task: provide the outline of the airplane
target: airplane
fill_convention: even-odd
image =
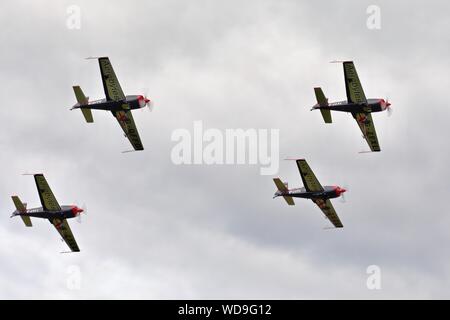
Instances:
[[[278,178],[274,178],[273,180],[278,190],[276,192],[273,197],[274,198],[282,196],[288,205],[295,205],[293,198],[300,198],[311,199],[322,211],[328,220],[333,224],[335,228],[343,228],[343,226],[330,200],[330,199],[342,196],[347,190],[338,186],[322,186],[307,163],[305,159],[294,159],[297,164],[304,186],[303,188],[288,189],[288,183],[284,183]]]
[[[85,210],[73,205],[66,205],[60,206],[58,203],[43,174],[33,174],[42,206],[42,207],[27,209],[27,204],[21,201],[18,196],[12,196],[12,199],[16,208],[16,210],[12,213],[11,218],[15,216],[20,216],[27,227],[32,227],[32,223],[30,217],[48,219],[50,222],[57,230],[72,252],[79,252],[80,250],[73,235],[67,220],[71,218],[78,217]]]
[[[325,123],[332,123],[331,111],[350,112],[358,124],[363,134],[363,137],[367,142],[372,152],[377,152],[381,151],[371,113],[387,110],[390,115],[391,110],[390,103],[386,100],[380,98],[372,99],[366,99],[365,95],[356,70],[353,61],[344,61],[343,63],[347,100],[329,103],[320,87],[314,88],[317,104],[313,106],[311,110],[320,110]]]
[[[91,109],[110,111],[117,120],[122,128],[124,132],[125,137],[128,138],[135,151],[144,150],[143,146],[133,118],[131,110],[143,108],[147,106],[151,107],[151,101],[144,95],[129,95],[125,96],[120,85],[113,68],[108,57],[101,57],[97,58],[87,58],[90,59],[98,59],[105,94],[107,98],[93,101],[89,101],[89,98],[85,96],[80,86],[73,86],[74,93],[78,102],[70,109],[80,109],[87,123],[94,123]]]

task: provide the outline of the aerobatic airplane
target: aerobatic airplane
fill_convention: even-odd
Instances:
[[[305,159],[295,159],[304,185],[303,188],[288,189],[288,184],[283,182],[278,178],[273,179],[278,190],[273,197],[274,198],[282,196],[289,205],[295,205],[293,198],[300,198],[311,199],[322,211],[328,220],[333,224],[335,228],[342,228],[343,226],[330,200],[330,199],[339,197],[345,193],[346,189],[336,186],[322,186],[313,173]]]
[[[57,230],[72,252],[79,252],[80,250],[77,244],[67,221],[67,219],[78,217],[85,210],[73,205],[66,205],[60,206],[53,194],[43,174],[35,174],[34,177],[42,206],[37,208],[27,209],[27,203],[22,203],[18,196],[12,196],[12,199],[17,210],[13,212],[11,218],[15,216],[20,216],[27,227],[32,227],[32,223],[30,217],[48,219],[50,222]]]
[[[332,120],[330,111],[350,112],[358,124],[372,152],[376,152],[381,150],[379,145],[377,136],[371,113],[387,110],[390,114],[390,103],[386,100],[380,98],[372,99],[366,99],[366,98],[353,62],[351,61],[344,61],[343,63],[347,100],[343,101],[329,103],[320,87],[314,88],[317,104],[313,106],[311,110],[319,109],[324,119],[325,123],[332,123]]]
[[[78,103],[70,109],[81,109],[86,122],[93,123],[92,109],[111,111],[113,115],[117,120],[124,131],[124,135],[128,138],[135,151],[144,149],[139,136],[132,114],[131,110],[142,108],[146,106],[151,107],[151,101],[144,95],[131,95],[125,96],[113,69],[108,57],[102,57],[98,58],[87,58],[90,59],[98,59],[105,94],[107,98],[93,101],[89,101],[79,86],[72,86]]]

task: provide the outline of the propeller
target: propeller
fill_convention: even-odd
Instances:
[[[150,112],[153,111],[154,104],[153,101],[154,100],[148,99],[148,90],[149,92],[148,88],[144,88],[143,92],[144,91],[145,92],[143,96],[144,97],[145,105],[146,107],[147,105],[148,109]]]
[[[82,208],[84,214],[88,214],[86,213],[88,212],[86,203],[83,203]]]
[[[393,111],[392,107],[391,109],[391,104],[389,103],[389,99],[387,96],[385,101],[386,109],[386,110],[389,118],[392,115]]]
[[[145,104],[148,106],[148,110],[151,112],[152,112],[154,107],[154,103],[153,100],[152,100],[145,98],[146,99],[149,101]]]
[[[82,211],[77,212],[76,216],[78,224],[79,223],[81,223],[81,215],[82,213],[85,214],[87,213],[87,207],[85,203],[81,206],[81,208],[77,207]],[[77,201],[73,202],[76,203],[80,203]],[[74,206],[78,207],[76,205]]]
[[[348,186],[343,186],[345,187],[339,188],[340,190],[340,202],[342,203],[346,203],[346,199],[345,194],[346,191],[350,191],[349,190]]]

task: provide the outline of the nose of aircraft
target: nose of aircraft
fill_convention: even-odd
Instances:
[[[337,196],[339,196],[347,191],[345,188],[338,187],[337,186],[336,191]]]
[[[140,95],[138,99],[140,107],[150,106],[151,100],[147,98],[148,97],[144,95]]]
[[[380,102],[381,105],[384,111],[384,109],[390,109],[388,108],[392,105],[391,104],[388,99],[384,100],[386,99],[381,99]]]
[[[76,216],[83,212],[84,212],[84,210],[76,206],[73,206],[72,211],[73,215]]]
[[[386,111],[387,109],[388,116],[391,116],[392,115],[392,111],[393,111],[391,107],[390,108],[391,104],[392,103],[388,103],[390,102],[386,99],[385,106]]]

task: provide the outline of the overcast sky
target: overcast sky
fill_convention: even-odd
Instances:
[[[0,194],[0,298],[144,298],[148,299],[211,298],[341,298],[450,298],[450,244],[448,120],[450,115],[447,99],[449,87],[449,4],[445,1],[339,1],[328,3],[316,1],[126,1],[7,1],[0,1],[0,90],[3,101],[0,111],[1,182]],[[280,129],[280,158],[305,157],[322,184],[348,186],[347,201],[332,200],[345,229],[322,230],[330,224],[313,202],[299,199],[290,207],[281,198],[271,199],[275,189],[271,176],[262,176],[258,165],[175,165],[171,160],[172,132],[180,127],[193,131],[193,121],[202,120],[205,128]],[[145,150],[141,152],[121,154],[131,146],[109,112],[93,111],[95,124],[86,124],[80,112],[68,110],[76,101],[71,87],[78,84],[92,100],[104,97],[98,64],[87,56],[109,56],[125,94],[147,93],[155,104],[154,111],[138,110],[133,113]],[[357,153],[368,148],[354,120],[350,115],[333,113],[334,124],[325,125],[318,111],[308,111],[315,102],[313,87],[320,86],[330,101],[346,99],[342,66],[328,61],[353,59],[367,97],[388,98],[395,112],[389,118],[385,112],[373,115],[382,152],[370,154]],[[48,221],[33,218],[34,228],[25,228],[20,218],[8,218],[15,209],[9,196],[16,194],[31,207],[41,206],[32,177],[20,175],[25,172],[43,172],[60,204],[87,203],[88,211],[80,223],[68,220],[81,251],[77,254],[59,254],[68,248]],[[295,163],[281,160],[278,175],[293,187],[302,186]],[[370,264],[381,269],[381,290],[369,290],[366,284]],[[381,29],[367,28],[368,6],[377,4],[381,11]],[[68,29],[68,7],[75,4],[81,11],[80,29]],[[73,287],[74,280],[80,280],[80,288]]]

